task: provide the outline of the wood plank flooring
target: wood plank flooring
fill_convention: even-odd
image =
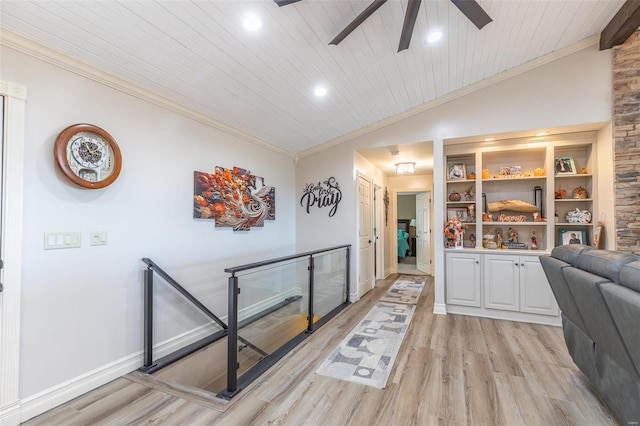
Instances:
[[[163,391],[161,386],[145,386],[145,381],[133,376],[125,376],[26,422],[27,425],[127,425],[153,424],[178,425],[427,425],[616,425],[616,420],[597,398],[567,353],[561,329],[554,327],[454,315],[433,315],[433,285],[430,279],[423,293],[386,388],[382,390],[313,374],[315,370],[387,289],[397,276],[379,282],[378,286],[358,302],[341,313],[283,359],[230,402],[206,405]]]

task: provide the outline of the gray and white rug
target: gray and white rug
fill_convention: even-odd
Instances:
[[[316,374],[323,375],[370,386],[381,389],[385,387],[395,360],[415,310],[415,305],[378,302],[363,319],[338,346],[316,371]]]
[[[380,300],[382,301],[394,303],[417,304],[420,295],[425,285],[426,276],[419,276],[401,275]]]

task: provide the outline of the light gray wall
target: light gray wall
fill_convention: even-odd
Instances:
[[[414,194],[409,195],[405,195],[399,194],[397,197],[397,219],[415,219],[416,213],[416,202]]]
[[[151,258],[219,315],[226,316],[227,267],[290,253],[295,250],[294,169],[292,159],[207,126],[8,48],[2,46],[0,68],[2,79],[26,86],[28,92],[25,142],[23,271],[22,294],[20,395],[24,399],[91,374],[95,375],[116,365],[139,365],[143,334],[142,257]],[[228,167],[237,166],[248,169],[276,188],[276,220],[247,232],[234,232],[229,228],[215,228],[212,220],[193,220],[193,171],[214,171],[216,165]],[[61,130],[70,125],[84,122],[97,125],[108,131],[118,142],[123,156],[122,173],[112,186],[98,190],[84,190],[70,183],[56,168],[53,157],[54,141]],[[203,323],[190,319],[183,304],[165,291],[159,290],[159,310],[156,315],[156,343],[171,338]],[[82,248],[43,251],[44,232],[75,231],[82,233]],[[89,233],[94,230],[108,231],[108,245],[89,246]]]

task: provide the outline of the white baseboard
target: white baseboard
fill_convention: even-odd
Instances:
[[[16,401],[15,403],[9,404],[5,406],[0,409],[0,426],[15,426],[20,424],[21,420],[21,405],[20,401]]]
[[[447,315],[447,313],[446,304],[435,304],[434,302],[434,308],[433,313],[436,314]]]
[[[38,393],[22,399],[14,408],[4,408],[0,415],[0,426],[13,426],[30,419],[118,378],[135,370],[143,365],[143,350],[135,353],[100,367]],[[158,359],[179,349],[206,337],[219,328],[216,324],[207,324],[173,337],[154,345],[154,359]],[[291,289],[241,310],[238,315],[240,319],[247,318],[259,313],[281,302],[288,297],[294,296],[300,293],[295,289]],[[226,323],[227,317],[220,318]]]

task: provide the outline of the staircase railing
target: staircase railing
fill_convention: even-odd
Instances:
[[[350,245],[343,245],[224,269],[231,274],[228,280],[228,307],[227,388],[219,396],[230,399],[274,364],[307,337],[348,305],[349,285]],[[306,303],[300,303],[300,313],[306,316],[305,327],[291,327],[291,314],[287,318],[287,325],[282,321],[274,327],[275,333],[264,332],[259,336],[268,355],[256,360],[243,360],[248,366],[241,366],[237,356],[242,349],[238,344],[240,338],[238,334],[241,324],[238,317],[241,294],[251,293],[252,286],[257,287],[255,282],[265,280],[259,275],[264,271],[276,276],[278,268],[292,269],[285,282],[296,280],[295,284],[302,294],[300,299],[307,298]],[[274,343],[284,331],[285,326],[292,336],[282,344]],[[295,272],[300,271],[303,266],[306,270],[306,283],[301,282],[301,276]],[[303,259],[306,263],[295,263]],[[243,374],[237,373],[242,368]],[[240,292],[246,286],[246,291]]]
[[[316,330],[348,305],[349,283],[350,245],[343,245],[224,269],[232,275],[227,279],[229,285],[227,324],[148,257],[141,260],[148,266],[144,273],[144,346],[143,365],[139,371],[152,373],[227,336],[227,386],[218,396],[230,399]],[[154,359],[153,339],[154,335],[153,321],[154,273],[160,277],[209,319],[218,325],[220,329],[203,338],[158,359]],[[240,361],[238,355],[243,349],[247,351]]]

